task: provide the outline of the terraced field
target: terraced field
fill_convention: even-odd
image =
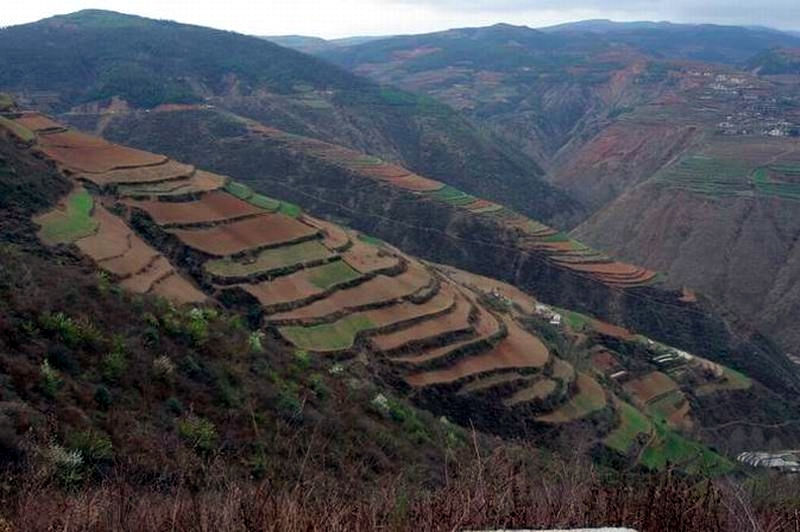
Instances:
[[[788,139],[749,138],[745,139],[721,139],[713,141],[700,152],[686,156],[680,161],[656,175],[655,180],[662,185],[714,197],[737,196],[760,197],[771,197],[789,200],[800,200],[800,156],[795,141]]]
[[[618,424],[606,437],[607,446],[623,451],[648,427],[646,415],[612,398],[590,374],[577,371],[520,319],[533,313],[538,305],[534,298],[510,285],[448,267],[426,264],[384,243],[303,213],[295,206],[257,194],[241,183],[157,156],[117,146],[87,135],[58,130],[42,117],[28,117],[27,125],[38,130],[39,147],[73,177],[77,187],[58,209],[38,219],[46,242],[73,244],[125,289],[141,293],[155,293],[179,303],[199,303],[225,294],[263,313],[262,327],[295,347],[326,358],[359,355],[379,372],[386,372],[415,398],[451,396],[457,405],[472,404],[478,411],[493,408],[513,418],[549,426],[585,420],[612,410]],[[319,142],[283,134],[281,138],[307,145],[322,157],[339,161],[350,169],[413,191],[425,200],[443,202],[477,216],[488,216],[519,230],[527,249],[577,273],[622,287],[648,283],[650,272],[611,261],[554,230],[498,206],[383,162]],[[678,427],[687,415],[675,383],[663,373],[654,372],[624,385],[653,415]],[[631,332],[583,316],[586,325],[623,341],[635,341]],[[664,430],[652,445],[674,446],[678,436]],[[744,385],[735,373],[711,385],[734,387]],[[645,452],[642,463],[657,463]]]
[[[657,281],[657,273],[617,262],[605,255],[597,252],[545,225],[522,216],[498,204],[471,195],[449,185],[416,174],[396,165],[385,162],[378,158],[314,139],[291,134],[250,121],[244,121],[254,135],[265,136],[286,144],[292,149],[337,165],[365,178],[379,181],[417,195],[421,198],[463,210],[470,215],[489,218],[502,225],[519,231],[519,241],[529,253],[542,256],[557,267],[569,270],[576,274],[589,276],[603,283],[620,288],[644,286]],[[252,193],[246,186],[232,192],[243,196]]]

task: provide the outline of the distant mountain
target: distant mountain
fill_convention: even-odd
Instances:
[[[387,88],[319,59],[261,39],[217,30],[102,11],[85,11],[0,30],[0,87],[19,96],[21,101],[49,112],[70,113],[72,121],[82,121],[87,127],[111,107],[115,113],[134,108],[153,108],[165,104],[213,105],[297,133],[343,144],[402,164],[473,192],[510,204],[524,212],[549,220],[571,216],[580,210],[576,203],[540,179],[542,172],[535,162],[509,149],[450,108],[434,100]]]
[[[316,53],[341,47],[349,46],[353,46],[386,38],[386,36],[357,36],[328,40],[317,37],[297,35],[288,35],[284,36],[264,36],[263,38],[281,46],[292,48],[305,53]]]
[[[596,20],[566,24],[542,30],[571,36],[587,33],[598,33],[614,42],[630,46],[640,51],[654,56],[672,59],[685,59],[720,62],[731,64],[739,64],[751,56],[757,51],[777,46],[791,46],[800,44],[799,36],[769,28],[754,26],[745,27],[710,24],[678,24],[666,22],[616,22],[605,20]]]
[[[285,36],[263,36],[264,39],[284,47],[290,48],[307,53],[313,53],[337,47],[332,42],[318,37],[295,35],[287,35]]]
[[[607,33],[637,29],[662,29],[676,25],[665,21],[661,22],[647,21],[621,22],[614,21],[607,19],[593,19],[567,23],[541,28],[541,31],[550,32],[586,32]]]

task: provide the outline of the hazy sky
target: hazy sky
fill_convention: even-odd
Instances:
[[[0,12],[0,27],[34,21],[50,16],[90,8],[106,9],[156,18],[161,18],[260,35],[294,34],[315,35],[328,38],[356,35],[377,35],[426,32],[458,27],[490,25],[499,21],[535,27],[590,18],[609,18],[617,20],[667,20],[679,22],[712,22],[716,23],[766,25],[784,29],[800,30],[800,0],[482,0],[161,0],[4,0]]]

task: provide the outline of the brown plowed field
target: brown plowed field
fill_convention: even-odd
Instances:
[[[382,327],[407,321],[425,316],[437,314],[451,308],[455,303],[455,295],[450,288],[444,288],[427,302],[420,304],[415,304],[411,302],[405,302],[387,307],[362,312],[360,313],[374,323]]]
[[[522,330],[512,322],[508,321],[509,335],[497,346],[487,353],[462,359],[450,368],[439,370],[408,375],[405,380],[411,385],[417,387],[453,382],[474,375],[500,369],[523,368],[542,368],[549,359],[550,354],[546,346],[537,338]]]
[[[132,232],[128,238],[130,249],[122,256],[104,260],[99,263],[100,267],[109,272],[124,278],[134,275],[144,269],[158,257],[159,253],[148,245]]]
[[[598,274],[603,274],[611,276],[619,280],[626,280],[626,278],[635,278],[650,272],[640,267],[618,262],[613,262],[609,263],[596,263],[578,264],[572,263],[565,266],[576,271]]]
[[[63,128],[63,126],[47,117],[38,113],[26,113],[21,117],[14,120],[24,127],[33,131],[36,132],[44,130]]]
[[[325,269],[334,264],[330,264],[301,270],[291,274],[279,277],[273,280],[250,285],[239,285],[245,290],[257,298],[262,305],[269,306],[301,300],[323,293],[327,290],[315,284],[313,279],[321,269]]]
[[[178,229],[169,231],[178,237],[185,245],[210,255],[220,257],[234,255],[245,251],[262,247],[278,245],[310,237],[317,234],[318,230],[282,214],[265,214],[260,216],[208,229],[196,230],[188,230]]]
[[[302,215],[300,219],[301,221],[319,229],[324,235],[323,243],[328,249],[333,250],[341,249],[350,242],[350,237],[344,229],[335,224],[305,215]]]
[[[226,182],[226,177],[215,174],[198,170],[190,178],[179,178],[174,180],[149,184],[129,185],[122,185],[118,190],[119,196],[144,196],[163,197],[202,193],[217,190],[223,187]]]
[[[125,254],[130,249],[129,238],[131,234],[131,230],[122,220],[108,212],[105,208],[98,204],[95,204],[92,218],[98,223],[97,232],[93,235],[77,240],[75,243],[82,252],[96,261],[102,261]]]
[[[415,341],[470,329],[469,316],[473,305],[464,298],[459,296],[455,308],[450,312],[438,317],[418,323],[408,328],[386,334],[376,336],[372,338],[372,343],[375,348],[382,351],[387,351],[399,348],[408,343]]]
[[[206,301],[207,297],[198,289],[176,272],[155,284],[152,290],[153,293],[180,304],[199,303]]]
[[[598,371],[604,373],[609,374],[619,370],[621,366],[620,366],[618,361],[609,351],[600,351],[593,354],[591,357],[592,366]]]
[[[67,131],[47,134],[43,134],[38,137],[38,144],[44,147],[78,148],[91,148],[110,147],[111,143],[99,137],[90,135],[72,130]]]
[[[123,288],[136,293],[145,293],[149,292],[155,283],[170,274],[174,273],[174,269],[165,257],[159,256],[156,260],[147,267],[145,271],[132,276],[122,281],[120,284]]]
[[[500,331],[500,324],[493,314],[478,306],[479,313],[477,322],[475,326],[476,337],[440,347],[426,349],[420,354],[404,357],[400,357],[393,359],[401,362],[415,364],[420,364],[443,357],[455,350],[483,339],[485,339],[496,334]]]
[[[378,276],[354,287],[336,291],[328,297],[310,304],[304,307],[272,316],[275,320],[290,319],[308,319],[321,318],[344,309],[355,308],[385,301],[397,300],[411,295],[430,283],[430,273],[418,264],[411,264],[406,272],[394,277]]]
[[[397,266],[400,261],[398,257],[391,255],[378,255],[378,248],[362,242],[356,239],[353,243],[352,247],[342,254],[342,258],[352,267],[361,273],[366,274],[387,269]]]
[[[265,212],[259,208],[222,191],[215,191],[204,195],[197,201],[189,202],[129,201],[125,202],[132,207],[144,210],[158,225],[177,225],[207,222],[217,222],[259,214]]]
[[[47,146],[43,148],[44,153],[59,163],[75,171],[94,173],[101,173],[121,168],[146,166],[159,164],[168,160],[165,156],[114,145],[73,148]]]
[[[415,192],[431,192],[442,189],[445,185],[443,183],[414,174],[411,174],[407,176],[385,179],[384,180],[396,186]]]
[[[624,340],[632,340],[635,336],[632,332],[625,328],[595,319],[590,320],[591,327],[599,333]]]
[[[137,168],[117,170],[96,174],[84,174],[81,177],[101,186],[113,184],[125,184],[150,183],[176,180],[184,177],[189,178],[195,170],[193,166],[184,164],[170,160],[162,164]]]
[[[627,382],[623,387],[643,403],[646,403],[662,395],[679,389],[677,384],[669,377],[663,373],[655,371],[637,379]]]

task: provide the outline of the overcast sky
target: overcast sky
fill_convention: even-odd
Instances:
[[[299,34],[331,38],[358,35],[380,35],[428,32],[457,27],[490,25],[499,22],[505,22],[536,27],[591,18],[608,18],[621,21],[640,20],[668,20],[678,22],[710,22],[727,24],[762,25],[791,30],[800,30],[800,0],[259,0],[4,0],[0,14],[0,27],[34,21],[50,16],[90,8],[106,9],[260,35]]]

